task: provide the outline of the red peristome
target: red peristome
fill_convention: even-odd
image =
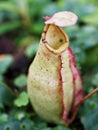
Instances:
[[[76,105],[80,102],[83,97],[83,93],[82,84],[82,80],[79,72],[76,66],[76,64],[75,60],[74,55],[71,48],[68,48],[68,50],[70,57],[70,62],[71,68],[73,75],[73,82],[75,89],[74,87],[75,91],[74,90],[75,94],[74,92],[74,99],[75,97],[74,102],[74,107]]]
[[[75,92],[75,104],[78,104],[81,100],[83,97],[83,90],[81,89]]]
[[[67,117],[66,117],[63,113],[62,118],[65,122],[68,122],[69,121]]]
[[[71,59],[70,59],[72,64],[76,67],[76,63],[75,60],[74,55],[71,48],[66,49],[68,50],[69,54]]]
[[[78,79],[77,78],[77,77],[81,80],[81,84],[82,84],[82,80],[79,72],[77,68],[76,69],[76,64],[75,60],[74,55],[71,48],[68,48],[69,53],[70,57],[71,67],[73,75],[74,80]]]

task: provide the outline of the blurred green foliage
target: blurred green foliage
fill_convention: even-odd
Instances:
[[[75,120],[69,128],[65,128],[64,126],[55,125],[53,124],[49,124],[40,119],[33,110],[29,102],[28,96],[26,90],[27,75],[28,67],[33,59],[37,50],[38,45],[44,25],[43,17],[52,15],[53,13],[65,10],[74,12],[78,15],[79,19],[77,24],[71,27],[63,28],[68,35],[70,40],[70,46],[73,50],[76,57],[77,64],[83,78],[83,82],[84,94],[88,93],[98,86],[98,0],[0,0],[0,48],[0,52],[4,50],[4,46],[8,51],[10,46],[14,52],[10,52],[6,51],[0,54],[6,54],[4,58],[0,58],[0,130],[98,130],[98,94],[96,94],[82,105]],[[12,44],[8,44],[12,42]],[[4,38],[4,40],[1,39]]]

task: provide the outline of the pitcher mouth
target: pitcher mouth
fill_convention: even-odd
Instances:
[[[46,46],[48,49],[49,50],[52,52],[57,54],[62,52],[65,51],[69,44],[69,40],[68,37],[64,31],[59,27],[55,25],[51,24],[47,25],[46,25],[42,34],[42,41]]]

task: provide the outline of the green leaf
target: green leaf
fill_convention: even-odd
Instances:
[[[92,83],[96,86],[98,87],[98,73],[96,74],[95,74],[92,80]]]
[[[27,93],[25,92],[21,92],[23,93],[20,93],[18,97],[17,98],[16,100],[15,98],[14,104],[18,107],[26,106],[29,102],[29,97]]]
[[[55,130],[72,130],[68,128],[67,128],[64,126],[58,126],[52,129]]]
[[[0,103],[5,105],[8,106],[12,106],[14,98],[15,98],[15,96],[12,92],[10,88],[4,84],[5,83],[0,82]]]
[[[83,107],[80,108],[80,110],[81,120],[84,126],[85,130],[97,130],[98,128],[98,102],[97,104],[98,100],[98,95],[96,92],[96,94],[85,102]]]
[[[21,130],[33,130],[34,123],[32,123],[34,122],[29,119],[24,119],[26,120],[23,120],[20,126]]]
[[[95,25],[98,25],[98,21],[97,23],[98,19],[98,10],[97,12],[91,15],[86,16],[83,18],[83,22],[84,21],[87,23]]]
[[[8,121],[8,115],[4,113],[2,114],[0,114],[0,125]]]
[[[0,111],[4,109],[4,107],[3,103],[0,102]]]
[[[11,64],[13,60],[13,57],[11,55],[7,55],[9,56],[6,56],[2,59],[0,61],[0,74],[2,74],[6,72],[8,68]],[[1,76],[1,78],[2,78],[2,77]]]
[[[14,0],[13,2],[15,5],[19,14],[23,20],[23,24],[26,26],[30,24],[29,10],[28,1],[29,0]]]
[[[22,88],[22,87],[26,86],[27,82],[27,78],[25,74],[21,74],[21,75],[15,78],[14,83],[18,88]]]
[[[13,4],[9,1],[3,1],[1,2],[0,0],[0,11],[3,10],[5,10],[15,12],[16,11],[16,7],[13,5],[15,4]]]
[[[38,22],[37,22],[30,26],[30,31],[36,34],[40,35],[43,29],[43,25],[42,21]]]
[[[9,122],[3,124],[0,128],[0,130],[21,130],[20,127],[20,122],[15,120],[11,121],[7,121]]]
[[[53,130],[50,128],[44,128],[41,130]]]
[[[25,52],[26,56],[30,58],[35,55],[36,51],[37,51],[38,45],[37,43],[34,43],[30,45],[26,48]]]
[[[17,6],[15,7],[19,8],[20,12],[27,15],[28,13],[28,1],[26,0],[20,0],[22,1],[18,0],[13,0],[13,3]]]
[[[3,77],[4,76],[0,75],[0,82],[3,81]]]
[[[98,130],[98,106],[97,104],[96,108],[87,115],[86,116],[83,120],[82,122],[83,122],[85,129],[86,130]]]
[[[85,62],[86,62],[86,66],[89,67],[95,67],[93,66],[97,65],[98,61],[98,55],[97,57],[98,51],[98,43],[97,46],[91,48],[86,51],[87,54]]]
[[[17,28],[21,26],[21,22],[19,21],[14,21],[12,22],[0,24],[0,35],[1,35],[10,31],[12,31],[12,30]]]

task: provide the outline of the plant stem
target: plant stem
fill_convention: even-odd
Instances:
[[[82,99],[76,106],[79,106],[85,101],[92,96],[97,92],[98,92],[98,88],[95,89]]]
[[[68,124],[66,125],[69,125],[74,119],[78,110],[78,109],[83,102],[84,104],[84,100],[85,101],[95,94],[97,91],[98,93],[98,88],[95,89],[86,96],[76,105],[71,113],[72,113],[71,117]]]

